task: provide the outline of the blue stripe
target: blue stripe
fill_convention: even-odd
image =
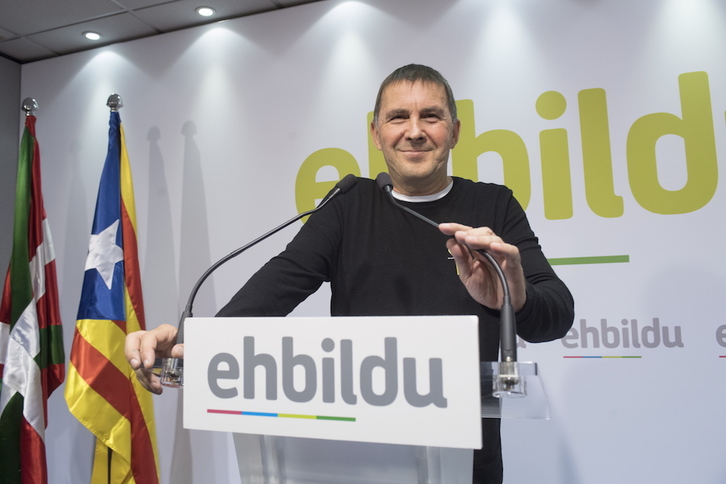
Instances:
[[[276,413],[268,413],[258,412],[242,411],[241,414],[244,415],[254,416],[271,417],[276,417],[279,415]]]

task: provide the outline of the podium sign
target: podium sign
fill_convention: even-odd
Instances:
[[[431,317],[233,318],[188,318],[185,323],[184,428],[265,435],[456,448],[481,448],[480,391],[477,318],[473,316],[437,316]]]

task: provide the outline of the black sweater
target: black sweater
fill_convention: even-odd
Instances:
[[[488,309],[472,299],[459,279],[454,262],[446,248],[446,237],[433,227],[396,207],[372,180],[361,178],[353,188],[310,217],[286,249],[257,272],[217,315],[221,317],[246,316],[285,316],[325,281],[331,282],[331,316],[448,315],[479,315],[480,355],[482,361],[496,361],[498,357],[499,331],[498,311]],[[555,274],[544,255],[521,207],[508,188],[493,184],[478,183],[454,177],[454,186],[446,196],[437,201],[408,204],[416,211],[437,222],[456,222],[474,227],[488,226],[506,242],[518,246],[527,283],[527,303],[516,315],[518,335],[530,342],[548,341],[564,336],[571,326],[574,316],[574,303],[569,290]]]

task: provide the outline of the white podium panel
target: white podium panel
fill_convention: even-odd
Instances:
[[[191,318],[186,320],[184,379],[184,428],[262,435],[468,449],[481,448],[480,395],[477,318],[472,316],[437,316],[430,317],[280,318]]]

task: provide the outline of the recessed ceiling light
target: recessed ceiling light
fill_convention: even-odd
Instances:
[[[209,7],[198,7],[196,10],[197,13],[202,16],[207,17],[214,15],[216,13],[214,9]]]
[[[96,40],[100,40],[102,36],[99,33],[91,31],[87,31],[83,33],[83,35],[86,39],[95,41]]]

